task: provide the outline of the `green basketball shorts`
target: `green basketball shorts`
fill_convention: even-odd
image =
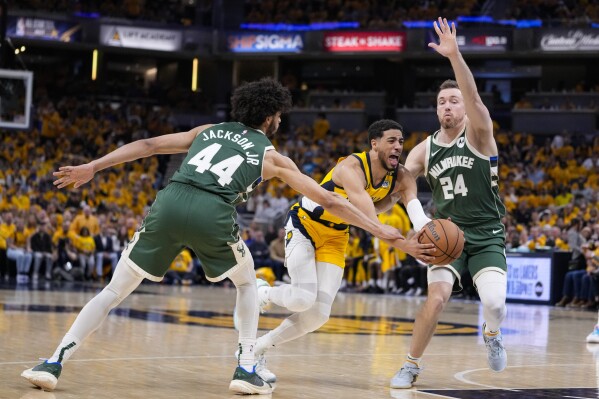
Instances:
[[[160,191],[141,227],[135,234],[122,255],[130,266],[152,281],[160,281],[163,277],[175,257],[186,247],[194,251],[200,260],[207,278],[211,281],[220,281],[231,275],[239,268],[252,261],[251,255],[246,245],[239,237],[239,227],[236,222],[236,211],[234,206],[227,203],[219,196],[186,184],[171,182],[167,187]]]

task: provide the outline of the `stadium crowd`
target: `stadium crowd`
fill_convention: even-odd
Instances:
[[[459,15],[477,15],[484,1],[480,0],[434,1],[425,2],[416,0],[404,1],[379,1],[357,0],[346,1],[336,0],[302,0],[298,1],[280,0],[245,0],[245,21],[251,23],[293,23],[300,24],[338,21],[345,22],[358,22],[361,28],[380,29],[390,29],[402,27],[402,21],[423,20],[433,20],[438,16],[442,8],[447,18],[453,19]]]
[[[188,26],[196,23],[197,10],[207,14],[212,8],[212,1],[202,0],[195,2],[184,2],[177,0],[61,0],[8,0],[9,9],[38,11],[79,16],[91,16],[96,15],[104,17],[109,17],[170,23]]]
[[[0,278],[25,283],[30,280],[98,280],[108,278],[120,252],[140,223],[158,189],[164,185],[165,159],[149,158],[101,173],[91,183],[79,189],[58,190],[53,187],[51,173],[61,165],[81,163],[131,140],[174,131],[167,111],[139,105],[117,106],[78,100],[70,96],[53,100],[39,93],[40,100],[36,110],[34,128],[30,131],[3,135],[0,159]],[[599,242],[599,137],[589,138],[566,133],[550,137],[497,130],[496,135],[500,153],[500,187],[508,212],[505,220],[508,251],[567,251],[572,252],[571,269],[560,304],[588,308],[596,307]],[[352,228],[347,253],[347,263],[344,289],[369,292],[424,294],[426,290],[426,269],[400,251],[388,248],[362,231]],[[277,180],[262,183],[249,201],[239,208],[243,236],[256,260],[256,267],[262,275],[273,283],[284,280],[284,233],[281,229],[288,209],[297,194]],[[280,132],[274,142],[280,152],[292,158],[304,172],[319,181],[341,156],[367,149],[367,131],[331,131],[326,119],[316,120],[313,126],[293,126]],[[191,284],[202,281],[198,261],[188,252],[180,255],[173,263],[166,282]],[[405,210],[398,205],[393,210],[380,216],[382,222],[396,226],[405,234],[412,234]],[[407,137],[404,154],[427,135],[416,132]],[[471,286],[466,288],[464,294],[475,295]],[[434,216],[434,208],[429,205],[427,211]]]
[[[496,13],[496,9],[503,14],[500,18],[520,20],[544,20],[548,26],[586,26],[590,23],[599,22],[599,0],[578,1],[568,0],[529,0],[505,3],[491,2],[484,0],[436,0],[432,1],[412,0],[296,0],[246,0],[243,4],[244,21],[250,23],[292,23],[299,24],[340,21],[345,22],[358,22],[361,29],[394,29],[402,27],[403,21],[426,21],[435,19],[440,14],[440,9],[448,19],[454,19],[460,16],[476,16],[483,13],[490,14]],[[70,15],[107,17],[178,24],[186,26],[197,25],[211,25],[213,2],[209,0],[186,1],[176,0],[110,0],[106,1],[94,0],[8,0],[9,9],[29,10]]]
[[[501,18],[519,20],[544,20],[548,25],[565,26],[586,26],[590,23],[599,21],[599,2],[595,0],[582,1],[534,0],[511,2],[490,2],[482,0],[446,0],[428,1],[412,0],[408,1],[388,0],[371,1],[363,0],[342,1],[338,0],[301,0],[299,6],[288,0],[245,0],[245,18],[248,23],[310,23],[340,21],[350,22],[359,22],[360,28],[377,29],[394,29],[402,27],[403,21],[424,21],[433,20],[440,15],[440,10],[444,10],[443,14],[449,19],[454,19],[460,16],[477,16],[483,13],[493,14],[497,11],[502,13]]]

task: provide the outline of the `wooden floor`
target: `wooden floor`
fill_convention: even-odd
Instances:
[[[422,299],[388,295],[341,294],[336,299],[331,320],[322,330],[268,352],[268,365],[280,380],[272,396],[276,398],[465,398],[598,398],[599,364],[599,344],[587,345],[584,340],[596,321],[596,313],[529,305],[509,304],[503,335],[509,358],[508,368],[502,373],[493,373],[486,367],[486,355],[479,329],[482,320],[480,305],[474,302],[451,301],[424,358],[424,369],[415,389],[394,391],[388,385],[390,378],[402,363],[408,349],[412,324]],[[44,399],[81,398],[231,398],[228,387],[235,365],[236,334],[232,327],[232,312],[235,290],[215,286],[181,287],[144,284],[115,310],[66,365],[55,392],[41,392],[19,376],[22,371],[37,364],[40,357],[49,357],[83,305],[99,290],[99,286],[87,285],[42,285],[0,286],[0,398]],[[276,326],[285,314],[280,308],[261,317],[260,329]]]

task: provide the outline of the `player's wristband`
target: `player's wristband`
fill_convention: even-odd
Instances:
[[[419,232],[427,223],[432,220],[428,217],[426,215],[419,200],[417,199],[413,199],[408,203],[406,208],[409,217],[413,225],[416,232]]]

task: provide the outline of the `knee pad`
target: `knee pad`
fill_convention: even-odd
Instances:
[[[489,313],[489,315],[501,320],[505,317],[506,311],[505,300],[506,302],[506,292],[507,278],[505,274],[494,271],[483,272],[476,280],[475,283],[485,312]]]
[[[111,309],[118,305],[125,298],[140,284],[143,279],[143,277],[125,263],[122,263],[117,267],[111,281],[98,296],[102,296],[103,303],[111,308]]]
[[[124,300],[125,296],[121,296],[114,288],[109,285],[102,291],[103,302],[111,309],[117,306]]]

